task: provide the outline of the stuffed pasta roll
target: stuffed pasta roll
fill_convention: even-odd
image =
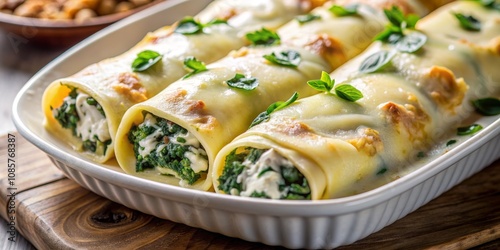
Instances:
[[[271,113],[268,121],[263,121],[239,136],[221,150],[215,160],[212,173],[215,190],[220,193],[238,196],[278,199],[292,199],[311,200],[336,198],[357,194],[394,180],[414,163],[427,155],[445,150],[448,138],[455,135],[458,127],[467,129],[475,112],[471,103],[480,100],[499,97],[500,87],[500,13],[495,7],[479,1],[461,1],[447,5],[432,13],[417,24],[417,30],[397,29],[401,22],[396,20],[378,37],[378,41],[360,55],[329,75],[323,75],[320,80],[308,82],[315,88],[323,88],[324,93],[301,99],[280,110]]]
[[[184,59],[194,57],[205,62],[212,62],[225,56],[232,50],[237,49],[248,43],[244,34],[264,27],[273,30],[290,20],[295,16],[306,11],[302,6],[304,1],[294,0],[263,0],[253,1],[219,0],[211,3],[196,17],[187,17],[171,26],[166,26],[150,33],[134,47],[121,55],[98,62],[69,77],[55,80],[45,91],[42,106],[45,117],[44,126],[51,132],[69,143],[72,147],[96,162],[104,162],[114,156],[114,137],[119,123],[125,111],[134,104],[147,100],[187,73]]]
[[[276,33],[263,31],[253,37],[256,44],[233,52],[224,58],[207,66],[205,70],[185,79],[177,81],[156,96],[142,103],[135,105],[126,112],[117,132],[115,148],[117,161],[125,172],[148,179],[194,189],[209,190],[212,186],[210,171],[216,155],[221,148],[249,127],[254,117],[273,102],[296,98],[295,92],[302,97],[314,95],[317,91],[308,87],[306,81],[324,71],[330,71],[339,66],[359,51],[347,45],[364,30],[363,43],[367,44],[381,30],[386,22],[382,11],[368,6],[342,6],[327,4],[314,10],[309,14],[292,21],[281,28]],[[372,23],[379,23],[377,27],[365,31],[363,27]],[[341,8],[342,14],[335,13],[334,8]],[[345,26],[351,28],[337,28]]]

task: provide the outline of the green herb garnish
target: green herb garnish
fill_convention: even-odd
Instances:
[[[330,11],[337,16],[341,16],[339,17],[345,16],[349,16],[358,14],[358,12],[357,10],[359,6],[359,4],[351,4],[353,5],[342,6],[338,5],[334,5],[328,9]]]
[[[310,13],[305,15],[300,15],[295,18],[300,24],[305,24],[303,23],[312,22],[310,21],[321,19],[321,16],[314,14]]]
[[[278,34],[265,28],[261,28],[263,29],[254,32],[248,33],[246,34],[246,38],[254,45],[277,45],[281,44],[281,40]]]
[[[207,71],[206,65],[201,61],[198,60],[194,57],[186,57],[183,62],[185,66],[186,67],[193,70],[193,71],[185,75],[183,78],[184,79],[188,78],[195,74],[205,71]]]
[[[279,101],[272,104],[263,112],[258,115],[252,122],[250,126],[250,128],[256,125],[269,120],[270,118],[270,114],[276,111],[284,108],[288,106],[294,102],[298,99],[299,95],[296,91],[287,101]]]
[[[446,144],[447,147],[452,145],[456,143],[458,141],[456,140],[449,140]]]
[[[475,0],[473,1],[478,2],[484,6],[484,7],[493,9],[498,10],[500,10],[500,3],[496,3],[496,1],[494,0]]]
[[[402,52],[411,53],[418,51],[426,42],[427,40],[427,36],[422,33],[415,31],[412,32],[398,39],[395,45],[396,49]]]
[[[257,79],[253,77],[247,77],[242,74],[238,73],[231,79],[226,81],[227,84],[231,87],[239,89],[248,90],[253,90],[257,87],[259,83]]]
[[[472,101],[473,106],[475,107],[476,111],[483,115],[487,116],[491,116],[500,114],[500,100],[496,98],[482,98],[484,99],[480,99]]]
[[[459,22],[461,27],[467,30],[472,31],[480,31],[481,29],[481,22],[477,19],[471,15],[466,15],[459,13],[454,13],[454,16],[457,18]]]
[[[394,52],[382,50],[383,51],[379,51],[368,57],[361,63],[359,70],[362,73],[371,73],[379,71],[387,66],[391,61],[395,54]]]
[[[191,35],[203,32],[203,28],[218,24],[227,24],[227,22],[223,20],[217,19],[211,21],[205,24],[203,24],[197,21],[192,17],[184,17],[178,24],[174,31],[174,32],[186,35]]]
[[[144,71],[148,69],[161,60],[162,56],[162,55],[157,52],[150,50],[145,50],[139,53],[138,52],[136,59],[133,61],[132,66],[132,70],[135,72],[140,72]]]
[[[311,80],[307,82],[309,86],[319,91],[330,93],[333,88],[337,96],[345,100],[353,102],[357,101],[363,97],[362,93],[357,89],[351,85],[347,84],[343,84],[337,85],[334,89],[335,80],[331,78],[327,72],[323,71],[319,80]]]
[[[262,56],[269,61],[276,64],[284,66],[293,67],[297,67],[300,63],[301,61],[301,57],[299,52],[292,50],[288,50],[277,53],[273,52],[270,54]]]
[[[388,41],[390,37],[392,37],[395,35],[400,37],[404,36],[404,30],[409,29],[415,29],[416,23],[420,20],[419,16],[414,14],[405,15],[398,7],[394,6],[390,9],[384,9],[384,13],[389,21],[389,23],[383,31],[375,37],[375,40]]]
[[[459,127],[457,130],[457,135],[462,135],[460,136],[467,135],[472,135],[476,133],[482,129],[483,128],[481,125],[477,124],[474,124],[469,126],[463,127]]]

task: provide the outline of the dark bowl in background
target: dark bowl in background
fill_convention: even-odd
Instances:
[[[156,0],[148,4],[141,6],[128,11],[113,14],[95,17],[83,22],[72,20],[54,20],[34,18],[16,16],[11,14],[0,13],[0,29],[2,29],[10,42],[15,43],[23,43],[36,46],[49,47],[68,47],[73,45],[107,26],[133,14],[159,3],[165,0]]]

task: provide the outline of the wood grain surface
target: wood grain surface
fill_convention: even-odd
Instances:
[[[55,167],[44,153],[16,133],[16,168],[15,189],[16,187],[16,231],[20,233],[39,249],[188,249],[277,249],[263,244],[249,242],[164,220],[133,210],[99,196],[81,187],[66,177]],[[364,239],[338,249],[500,249],[500,160],[485,169],[416,211]],[[0,162],[1,166],[0,179],[1,206],[8,207],[8,202],[7,139],[6,135],[0,138]],[[1,209],[0,215],[9,222],[8,209]]]

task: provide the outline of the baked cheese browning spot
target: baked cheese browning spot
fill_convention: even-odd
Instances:
[[[177,89],[173,95],[168,95],[164,102],[170,107],[167,109],[175,111],[178,114],[182,116],[187,117],[197,125],[194,126],[199,129],[210,130],[218,126],[218,122],[216,118],[210,115],[206,112],[206,108],[205,103],[201,100],[191,100],[186,98],[188,92],[184,89]]]
[[[147,100],[147,92],[140,82],[138,78],[135,74],[126,72],[118,74],[118,82],[112,85],[113,89],[118,93],[126,96],[131,102],[138,103]]]
[[[429,94],[436,103],[442,107],[448,112],[455,115],[455,108],[461,104],[463,100],[468,87],[462,78],[456,79],[453,73],[448,69],[443,67],[437,66],[433,66],[426,74],[424,78],[423,87]]]
[[[235,8],[230,8],[232,9],[228,9],[218,15],[216,19],[227,21],[233,17],[239,14]]]
[[[491,39],[488,45],[488,50],[497,55],[500,55],[500,36],[494,37],[496,38]]]
[[[357,130],[360,137],[353,139],[346,140],[351,144],[360,152],[364,152],[369,156],[374,156],[378,153],[383,152],[384,146],[378,131],[371,128],[361,128]]]
[[[328,0],[300,0],[299,3],[301,7],[301,9],[308,11],[313,9],[319,7],[323,6]]]
[[[245,47],[242,48],[237,50],[230,51],[229,56],[233,57],[234,58],[243,57],[249,54],[249,49]]]
[[[415,145],[415,148],[419,148],[421,146],[425,146],[428,138],[425,127],[428,122],[430,118],[422,109],[411,104],[400,105],[393,102],[388,102],[380,107],[380,108],[384,113],[387,122],[394,124],[394,129],[395,127],[397,133],[401,134],[402,133],[401,129],[404,129],[407,134],[408,138]]]
[[[317,54],[318,54],[328,61],[332,68],[336,68],[343,64],[343,63],[347,61],[347,57],[344,51],[343,46],[340,41],[326,34],[321,34],[323,35],[318,35],[311,39],[307,45],[306,43],[306,48]]]

